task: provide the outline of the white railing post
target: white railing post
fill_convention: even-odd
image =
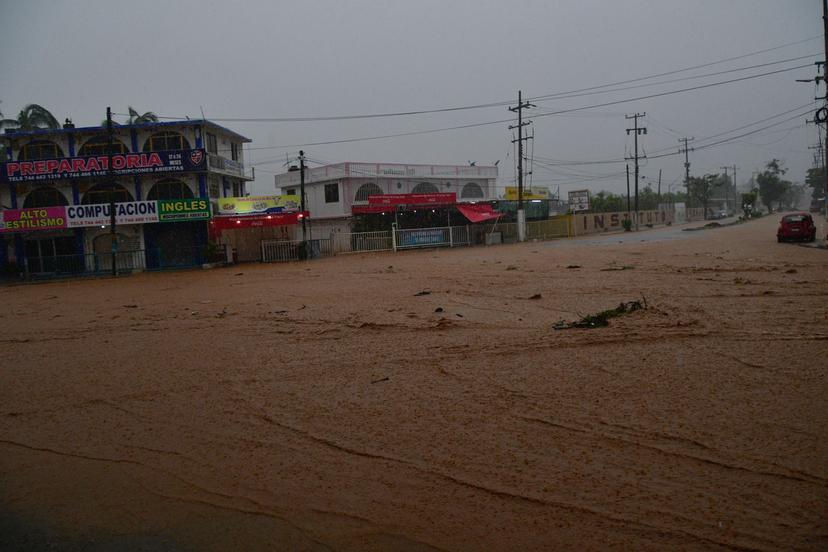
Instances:
[[[397,246],[396,235],[397,227],[396,223],[392,223],[392,231],[391,229],[392,237],[392,246],[395,253],[397,250]]]

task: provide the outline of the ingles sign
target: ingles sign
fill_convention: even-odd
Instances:
[[[27,161],[11,161],[0,164],[0,182],[33,182],[57,179],[106,176],[108,172],[109,160],[107,155],[46,159]],[[129,175],[200,171],[206,168],[204,149],[118,154],[112,155],[112,171],[114,175]]]
[[[110,224],[110,204],[93,204],[87,205],[0,210],[0,233],[20,232],[101,226]],[[211,218],[210,202],[205,199],[190,199],[186,200],[167,200],[115,203],[116,225],[204,220]]]

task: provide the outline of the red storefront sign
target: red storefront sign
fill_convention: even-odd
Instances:
[[[264,215],[242,216],[216,216],[210,221],[211,230],[216,231],[238,228],[265,227],[290,225],[299,224],[304,216],[308,216],[308,213],[288,212],[290,213],[276,213]]]
[[[368,197],[368,204],[372,206],[375,205],[381,206],[410,205],[450,205],[456,203],[456,192],[448,193],[412,194],[392,194],[372,195]]]

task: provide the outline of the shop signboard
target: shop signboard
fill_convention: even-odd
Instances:
[[[110,225],[110,204],[93,204],[86,205],[0,210],[0,233],[23,232],[101,226]],[[206,220],[211,217],[210,202],[205,199],[189,199],[185,200],[168,200],[115,203],[116,225]]]
[[[218,214],[227,215],[270,214],[284,212],[299,212],[301,201],[299,195],[274,195],[272,196],[259,196],[237,197],[220,198],[217,200],[218,206]]]
[[[572,212],[588,211],[590,208],[590,198],[588,190],[568,191],[569,207]]]
[[[46,230],[52,230],[66,228],[66,215],[64,207],[47,207],[45,208],[30,208],[20,209],[0,210],[0,232],[24,232]]]
[[[103,177],[109,174],[109,156],[104,155],[83,156],[43,159],[28,161],[11,161],[0,163],[0,182],[8,183],[29,182],[37,182],[61,179],[95,177]],[[206,157],[204,149],[176,150],[139,153],[112,154],[112,176],[202,171],[206,170]]]
[[[372,195],[368,197],[368,205],[450,205],[456,203],[456,192],[448,193],[412,194],[382,194]]]
[[[523,200],[531,200],[536,199],[545,200],[550,198],[550,193],[548,188],[524,188],[523,195]],[[515,201],[519,200],[518,187],[508,186],[505,189],[505,200]]]
[[[65,207],[66,213],[67,227],[74,228],[110,225],[110,204],[92,204]],[[115,203],[116,225],[123,225],[159,222],[157,201],[138,201],[134,202]]]
[[[205,199],[188,199],[184,200],[158,200],[158,216],[160,222],[171,222],[201,220],[206,220],[210,218],[210,202]]]

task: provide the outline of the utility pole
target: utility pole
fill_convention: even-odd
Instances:
[[[634,128],[625,130],[628,136],[632,130],[634,133],[635,155],[634,154],[635,182],[635,226],[637,232],[639,228],[639,196],[638,192],[639,174],[638,134],[646,134],[648,129],[638,126],[638,119],[647,115],[644,113],[636,113],[633,115],[625,115],[625,120],[634,119]]]
[[[115,184],[113,176],[113,150],[114,146],[113,133],[113,126],[111,108],[107,106],[107,149],[108,153],[107,178],[109,181],[109,197],[111,252],[111,272],[112,276],[117,276],[117,244],[116,227],[115,204]]]
[[[689,174],[690,166],[688,152],[693,150],[693,148],[688,148],[688,142],[695,140],[693,137],[688,138],[686,137],[678,140],[680,142],[684,142],[684,148],[679,150],[679,153],[685,153],[685,161],[684,165],[685,169],[685,181],[686,195],[687,207],[691,206],[690,205],[690,199],[689,184],[690,172]]]
[[[626,166],[626,173],[627,195],[627,215],[628,221],[630,218],[630,212],[631,208],[630,203],[630,180],[629,163]]]
[[[824,51],[825,57],[822,64],[823,70],[823,82],[826,86],[826,94],[824,98],[826,103],[826,108],[828,108],[828,80],[825,79],[828,78],[828,0],[823,0],[823,21],[824,43]],[[823,167],[825,191],[826,225],[828,228],[828,172]],[[828,159],[828,131],[826,134],[824,160]],[[828,130],[828,123],[825,123],[826,132]],[[828,239],[828,234],[825,238]]]
[[[658,199],[660,205],[661,203],[661,185],[662,173],[662,169],[659,169],[658,188]]]
[[[518,175],[518,204],[517,209],[518,241],[525,241],[525,213],[523,207],[523,142],[530,139],[529,137],[523,138],[522,127],[532,124],[530,120],[525,122],[522,119],[522,110],[537,106],[528,102],[522,102],[522,91],[519,90],[518,97],[518,105],[514,107],[508,107],[509,111],[518,113],[518,124],[508,126],[510,130],[517,128],[519,137],[511,142],[517,142],[518,146],[518,163],[517,167]]]
[[[726,167],[721,167],[724,171],[724,184],[725,190],[724,188],[725,196],[725,201],[726,207],[728,202],[727,196],[728,197],[727,189],[728,175],[729,166],[724,166]]]
[[[733,187],[732,186],[733,192],[733,204],[734,214],[738,212],[738,193],[736,179],[736,172],[738,167],[734,164],[732,167],[733,171],[732,183]]]
[[[300,201],[300,205],[302,225],[302,258],[307,259],[307,235],[305,211],[306,210],[305,199],[305,163],[304,150],[299,150],[300,172],[300,192],[301,196]]]

